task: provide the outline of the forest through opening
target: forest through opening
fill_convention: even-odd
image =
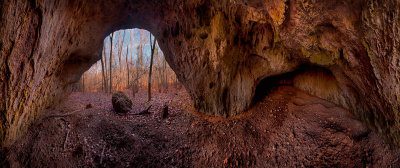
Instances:
[[[125,91],[144,89],[148,89],[150,65],[152,66],[151,85],[151,91],[164,92],[168,91],[168,88],[182,88],[174,72],[168,64],[162,51],[155,40],[154,36],[149,31],[142,29],[126,29],[114,32],[105,38],[102,53],[101,59],[82,75],[76,87],[76,91],[93,92],[97,92],[102,91],[106,92]],[[151,64],[152,46],[154,44],[153,62]]]

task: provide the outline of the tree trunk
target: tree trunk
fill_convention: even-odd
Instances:
[[[165,79],[164,83],[165,81],[165,92],[167,92],[168,88],[168,78],[167,65],[166,67],[167,64],[164,56],[164,67]]]
[[[82,92],[85,92],[85,73],[83,73],[82,78]]]
[[[162,76],[163,78],[162,69],[162,63],[160,62],[163,62],[159,59],[161,59],[159,54],[157,61],[158,70],[159,76],[159,91],[161,91],[163,83],[163,79]]]
[[[165,89],[165,59],[164,58],[166,57],[163,57],[162,61],[161,65],[162,63],[161,67],[162,71],[161,69],[162,73],[162,81],[163,93]]]
[[[169,87],[168,78],[168,71],[167,67],[165,68],[166,74],[166,91],[168,91],[168,85]]]
[[[105,70],[104,65],[103,56],[101,56],[101,61],[102,75],[102,90],[106,92],[107,85],[106,87],[105,73],[104,70]],[[103,44],[103,53],[105,56],[105,47]]]
[[[139,80],[138,82],[139,76],[139,68],[140,62],[139,64],[140,54],[140,46],[138,46],[137,49],[137,54],[136,69],[136,76],[135,81],[137,86],[139,87]]]
[[[149,72],[148,87],[148,101],[152,100],[151,99],[151,82],[152,68],[153,62],[154,50],[156,41],[154,38],[153,43],[152,45],[151,42],[151,35],[149,32],[150,36],[150,40],[151,52],[150,63]]]
[[[134,65],[133,56],[134,42],[133,33],[131,32],[133,32],[131,29],[130,33],[131,47],[131,65],[132,63],[131,67],[132,65],[132,70],[134,70],[134,68],[133,63]],[[132,83],[131,83],[133,86],[134,79],[133,81],[134,77],[134,72],[130,73],[132,74]]]
[[[107,62],[107,57],[105,51],[104,53],[104,59],[103,57],[104,61],[104,72],[105,76],[104,77],[105,87],[105,91],[107,94],[109,89],[108,86],[108,77],[109,73],[107,69],[108,69]],[[105,48],[103,49],[105,50]]]
[[[126,61],[127,75],[127,87],[129,87],[129,79],[130,81],[129,76],[129,70],[128,55],[128,48],[127,46],[126,57]]]
[[[114,33],[112,33],[110,37],[110,59],[109,63],[110,61],[110,67],[109,65],[110,71],[110,87],[109,92],[112,93],[112,58],[113,52],[112,54],[113,44],[113,37]]]
[[[124,52],[122,51],[125,35],[125,31],[123,31],[122,40],[120,40],[118,51],[119,62],[120,76],[122,72],[121,54]]]

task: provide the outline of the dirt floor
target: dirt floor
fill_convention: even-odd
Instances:
[[[146,104],[147,96],[145,91],[140,91],[135,98],[130,97],[134,102],[134,108],[129,114],[123,115],[116,114],[111,107],[111,95],[101,93],[73,93],[64,103],[45,111],[42,118],[32,125],[26,135],[9,150],[3,166],[8,167],[400,167],[400,149],[394,149],[388,145],[374,132],[366,128],[363,124],[356,120],[345,110],[331,103],[309,95],[291,87],[279,87],[245,114],[231,118],[212,118],[197,113],[191,106],[190,99],[185,91],[165,93],[153,92],[153,101]],[[165,119],[161,119],[160,112],[164,104],[168,104],[170,115]],[[133,115],[142,111],[151,104],[152,106],[148,115]],[[85,109],[88,104],[92,104],[92,108]]]

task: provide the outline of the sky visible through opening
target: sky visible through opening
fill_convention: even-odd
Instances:
[[[129,88],[132,83],[132,79],[137,79],[138,86],[143,88],[146,84],[148,79],[148,71],[150,66],[151,46],[154,40],[154,36],[149,31],[142,29],[127,29],[123,30],[114,31],[113,38],[112,70],[113,86],[118,90]],[[156,83],[158,88],[163,82],[168,85],[177,81],[175,74],[169,66],[162,52],[157,43],[156,42],[153,61],[153,70],[152,81]],[[102,84],[102,68],[101,59],[97,63],[93,64],[89,70],[84,73],[81,80],[84,90],[91,91],[97,91],[103,87]],[[104,39],[104,47],[102,50],[102,58],[104,63],[105,75],[105,80],[109,80],[110,66],[110,47],[111,42],[110,40],[111,34]]]
[[[121,56],[125,61],[126,52],[128,47],[128,60],[133,60],[133,63],[137,61],[138,50],[138,46],[139,46],[142,39],[143,47],[143,54],[144,58],[143,59],[145,66],[149,66],[150,62],[151,49],[149,40],[150,32],[144,29],[140,29],[134,28],[136,29],[129,29],[119,30],[114,32],[113,43],[114,48],[113,49],[113,65],[118,66],[119,62],[118,57],[119,44],[123,39]],[[110,55],[110,38],[111,34],[105,38],[104,41],[105,53],[108,59]],[[101,64],[100,60],[93,65],[88,71],[101,71]],[[158,49],[159,56],[160,58],[164,57],[163,53],[156,42],[156,49]],[[155,37],[151,34],[152,43]],[[102,55],[104,59],[104,51],[102,51]],[[96,64],[100,64],[97,67]]]
[[[124,57],[125,55],[128,47],[128,58],[131,59],[130,57],[133,55],[135,61],[138,53],[137,47],[140,45],[141,40],[142,40],[144,56],[144,60],[149,60],[150,58],[151,53],[151,49],[149,40],[150,32],[146,30],[142,29],[138,29],[134,28],[136,29],[128,29],[116,31],[114,33],[113,43],[114,47],[119,44],[120,41],[124,40],[122,49]],[[109,55],[110,49],[110,38],[111,34],[105,38],[104,43],[106,51],[106,54]],[[117,56],[118,52],[118,48],[113,48],[114,57],[115,56]],[[158,51],[161,57],[163,54],[161,50],[156,43]],[[151,35],[151,39],[153,43],[154,37],[155,36]]]

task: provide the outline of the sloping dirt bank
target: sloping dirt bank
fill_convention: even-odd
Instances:
[[[111,96],[103,93],[73,93],[64,103],[46,111],[42,118],[33,124],[26,135],[21,139],[9,150],[3,166],[10,167],[165,167],[319,167],[400,167],[400,150],[392,148],[388,145],[374,132],[368,129],[358,121],[352,118],[347,111],[331,103],[309,95],[292,87],[279,87],[255,106],[248,112],[232,118],[211,118],[195,112],[190,106],[190,101],[186,92],[182,91],[175,93],[155,93],[153,101],[147,104],[143,103],[147,99],[145,91],[141,91],[134,100],[134,107],[133,111],[126,115],[114,114],[111,103]],[[161,106],[166,102],[169,106],[170,115],[165,119],[160,119]],[[153,104],[149,115],[132,115],[146,108],[149,104]],[[92,104],[93,108],[86,109],[86,104]]]

